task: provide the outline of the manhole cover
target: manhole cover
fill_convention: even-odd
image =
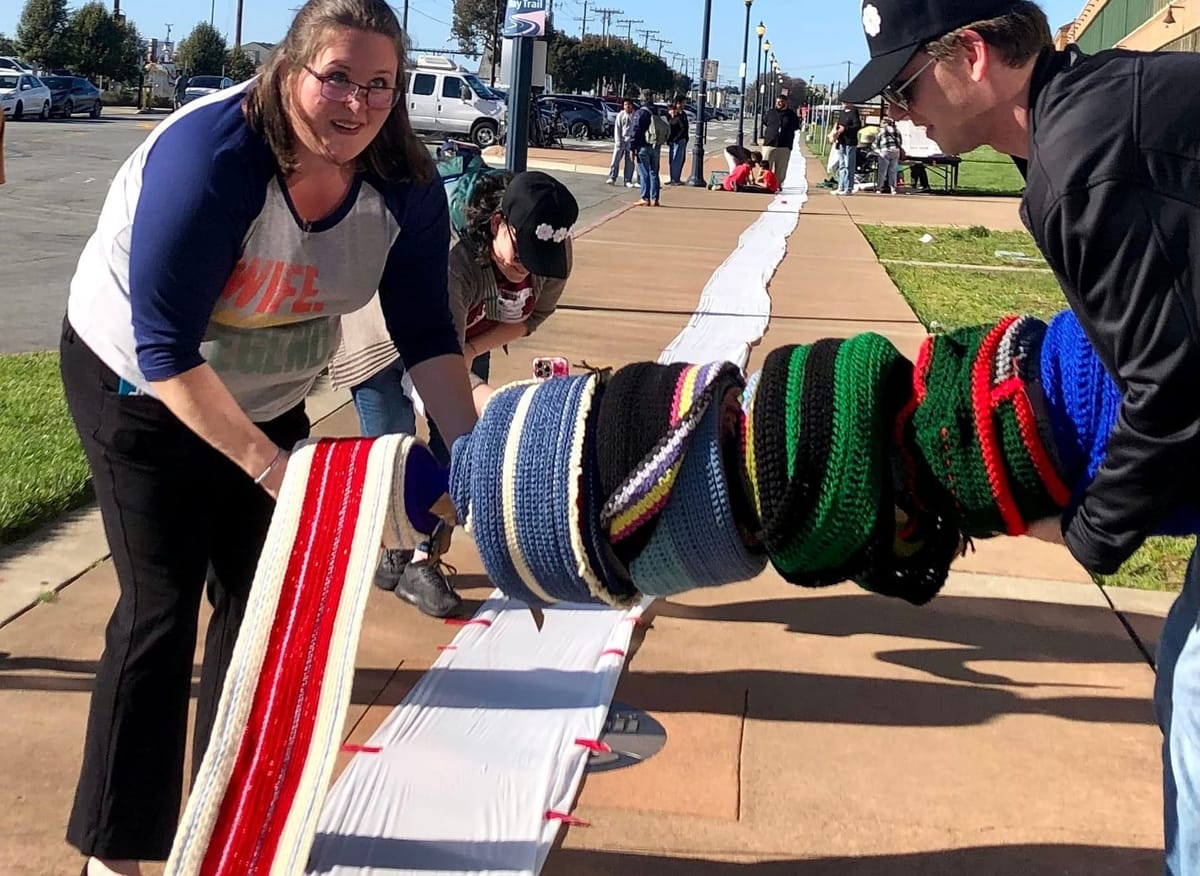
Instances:
[[[587,770],[593,772],[610,771],[639,764],[658,753],[666,743],[666,729],[645,711],[615,701],[611,706],[599,741],[612,748],[612,752],[597,752],[590,755]]]

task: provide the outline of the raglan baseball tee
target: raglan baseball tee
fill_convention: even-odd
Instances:
[[[310,224],[298,219],[271,149],[244,119],[241,103],[247,88],[198,100],[160,124],[117,172],[95,231],[83,250],[70,289],[67,318],[80,338],[134,391],[154,395],[153,382],[173,378],[207,361],[251,419],[263,423],[302,401],[337,347],[340,315],[360,309],[377,290],[389,333],[409,367],[439,355],[461,353],[447,294],[449,236],[448,205],[441,182],[392,184],[367,173],[358,173],[344,202],[329,217]]]

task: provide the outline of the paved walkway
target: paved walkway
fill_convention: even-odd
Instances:
[[[1124,620],[1152,645],[1167,601],[1157,594],[1115,594],[1118,612],[1058,547],[998,538],[961,563],[943,595],[922,610],[848,586],[804,592],[767,573],[751,583],[658,602],[626,668],[616,699],[650,711],[668,731],[667,748],[639,767],[587,777],[574,813],[592,826],[565,830],[544,871],[549,876],[604,874],[931,876],[935,874],[1159,874],[1159,734],[1150,707],[1153,674]],[[0,629],[0,775],[0,873],[16,876],[75,876],[79,861],[61,839],[78,765],[89,690],[117,588],[110,562],[100,562],[68,586]],[[558,313],[533,337],[492,362],[497,380],[525,377],[533,355],[557,354],[599,365],[653,359],[686,322],[706,281],[768,201],[766,197],[668,188],[662,209],[632,208],[583,235],[576,245],[576,270]],[[874,328],[913,355],[923,331],[854,226],[856,221],[881,221],[900,208],[912,221],[944,222],[952,209],[971,225],[970,211],[947,198],[835,198],[816,188],[772,285],[773,319],[752,367],[774,346]],[[397,703],[455,633],[385,593],[371,593],[346,735],[363,739]],[[470,541],[459,536],[451,556],[464,597],[477,604],[490,590]],[[354,434],[354,412],[332,397],[319,433]],[[2,573],[5,588],[36,579],[56,583],[49,565]],[[1014,204],[988,202],[989,217],[1016,211]]]

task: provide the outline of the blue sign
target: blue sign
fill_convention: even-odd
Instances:
[[[547,0],[507,0],[502,36],[506,38],[522,37],[527,38],[541,37],[546,34],[547,14]]]

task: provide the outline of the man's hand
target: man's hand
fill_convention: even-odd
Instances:
[[[1057,516],[1036,521],[1031,523],[1025,535],[1048,543],[1065,544],[1061,526],[1061,518]]]

